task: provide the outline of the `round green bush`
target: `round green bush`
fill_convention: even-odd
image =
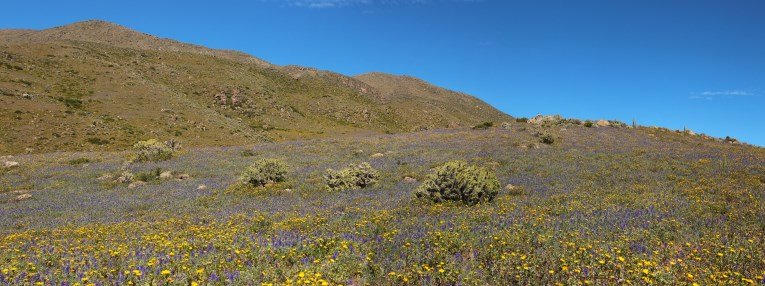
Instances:
[[[329,191],[339,191],[366,187],[377,182],[379,177],[379,172],[373,168],[366,161],[359,164],[351,164],[346,168],[339,170],[327,169],[324,176],[325,184],[325,188]]]
[[[434,202],[451,201],[460,201],[468,205],[474,205],[483,202],[491,202],[498,193],[500,188],[500,184],[495,174],[487,169],[473,165],[469,165],[463,161],[452,161],[435,168],[433,172],[429,174],[420,186],[415,191],[416,197],[430,200]]]
[[[355,182],[355,178],[348,173],[347,169],[339,170],[327,169],[323,177],[325,182],[325,189],[328,191],[340,191],[345,190],[352,189],[356,187]]]
[[[270,183],[282,182],[286,179],[287,167],[283,162],[277,159],[259,159],[249,166],[240,177],[240,182],[256,187],[263,186]]]
[[[135,151],[135,161],[141,162],[142,161],[158,161],[167,160],[172,158],[174,154],[174,150],[169,146],[155,139],[149,139],[149,140],[137,142],[133,147]]]
[[[373,184],[377,182],[379,177],[378,171],[372,168],[370,164],[366,162],[363,162],[359,164],[354,166],[353,165],[349,166],[351,177],[355,178],[355,185],[361,188],[363,188]]]

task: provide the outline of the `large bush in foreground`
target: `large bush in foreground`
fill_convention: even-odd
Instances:
[[[175,153],[175,149],[167,144],[159,141],[155,139],[150,139],[145,141],[140,141],[133,146],[133,148],[135,151],[135,161],[161,161],[171,159]]]
[[[428,199],[434,202],[451,201],[460,201],[468,205],[474,205],[483,202],[491,202],[498,193],[500,188],[500,184],[495,174],[487,169],[481,167],[470,165],[463,161],[452,161],[435,168],[433,172],[427,176],[423,183],[415,190],[416,197],[421,198]]]
[[[359,164],[351,164],[346,168],[339,170],[327,169],[324,176],[325,182],[325,188],[330,191],[339,191],[366,187],[377,182],[379,177],[378,171],[372,168],[370,164],[366,162],[363,162]]]
[[[272,183],[281,182],[286,179],[287,167],[283,162],[277,159],[259,159],[249,166],[240,177],[240,181],[241,183],[257,187]]]

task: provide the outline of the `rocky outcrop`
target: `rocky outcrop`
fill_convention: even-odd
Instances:
[[[216,93],[213,97],[215,102],[220,106],[224,107],[237,108],[243,106],[244,98],[239,89],[234,88]]]
[[[3,163],[3,167],[7,169],[19,167],[19,163],[14,161],[6,161]]]

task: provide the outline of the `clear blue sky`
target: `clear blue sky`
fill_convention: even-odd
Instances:
[[[576,1],[428,0],[292,0],[218,1],[207,4],[200,1],[12,1],[4,1],[0,28],[45,28],[93,18],[115,22],[147,33],[212,47],[240,50],[277,64],[296,64],[330,70],[350,75],[373,71],[413,75],[441,86],[475,95],[513,116],[532,116],[536,114],[560,114],[567,117],[618,119],[629,123],[634,118],[641,125],[657,125],[675,129],[687,128],[719,137],[729,135],[750,143],[765,146],[765,19],[765,1],[705,0]]]

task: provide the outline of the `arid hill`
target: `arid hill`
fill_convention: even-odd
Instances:
[[[472,96],[443,89],[414,78],[375,73],[351,77],[332,72],[297,66],[278,66],[241,52],[218,50],[156,37],[103,21],[87,21],[44,30],[0,30],[0,154],[74,150],[117,150],[127,148],[139,139],[153,138],[166,139],[174,138],[189,146],[217,146],[365,133],[391,133],[475,125],[486,121],[503,122],[511,117]]]

